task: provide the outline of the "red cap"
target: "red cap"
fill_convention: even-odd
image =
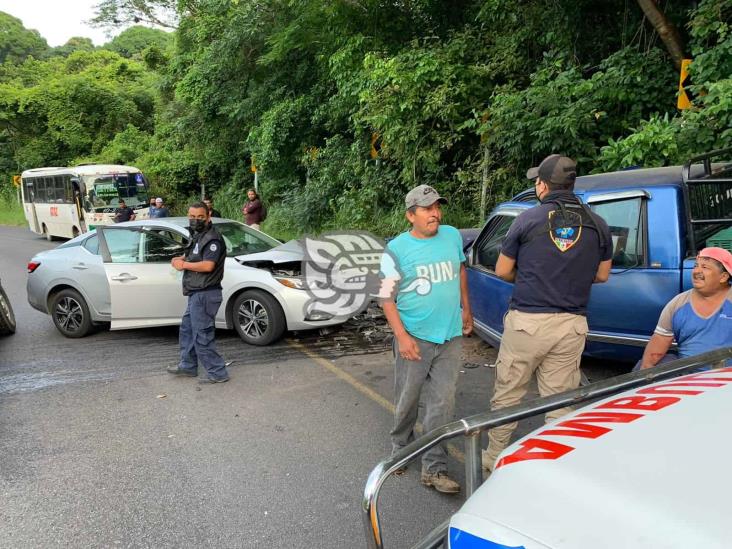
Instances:
[[[732,276],[732,253],[725,249],[717,247],[709,247],[703,249],[699,252],[698,257],[704,257],[714,259],[720,262],[728,273]]]

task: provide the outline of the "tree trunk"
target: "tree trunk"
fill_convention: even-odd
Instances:
[[[637,0],[638,4],[651,24],[659,35],[665,46],[677,69],[680,70],[681,65],[681,61],[684,57],[684,44],[678,31],[674,25],[667,19],[665,15],[659,8],[655,0]]]
[[[489,178],[488,167],[489,151],[487,146],[484,146],[484,150],[482,172],[482,185],[481,189],[480,212],[480,221],[481,225],[485,222],[486,216],[488,188],[489,187],[488,182]]]

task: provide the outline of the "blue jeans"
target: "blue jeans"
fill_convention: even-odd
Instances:
[[[199,361],[206,370],[209,377],[213,379],[223,379],[228,378],[224,360],[218,352],[215,343],[215,317],[222,301],[222,289],[210,289],[196,292],[189,295],[187,308],[183,317],[179,333],[179,340],[181,353],[179,366],[180,370],[196,373]]]

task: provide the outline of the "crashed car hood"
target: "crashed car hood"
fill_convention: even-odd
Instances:
[[[297,240],[291,240],[267,251],[236,256],[236,260],[240,262],[249,262],[266,261],[274,263],[301,262],[304,256],[303,248]]]

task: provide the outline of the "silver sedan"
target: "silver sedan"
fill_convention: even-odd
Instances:
[[[128,222],[98,229],[75,238],[54,249],[35,255],[28,265],[27,293],[30,306],[51,316],[56,327],[63,335],[73,338],[85,336],[97,326],[109,324],[112,330],[180,324],[187,303],[181,289],[182,273],[172,268],[170,261],[174,256],[183,255],[188,240],[187,219],[180,217]],[[348,318],[306,309],[308,297],[301,274],[302,249],[296,241],[284,244],[265,234],[236,221],[215,218],[214,224],[225,241],[227,252],[223,282],[223,301],[216,318],[216,327],[235,330],[247,344],[266,345],[279,339],[286,330],[304,330],[342,323]]]

